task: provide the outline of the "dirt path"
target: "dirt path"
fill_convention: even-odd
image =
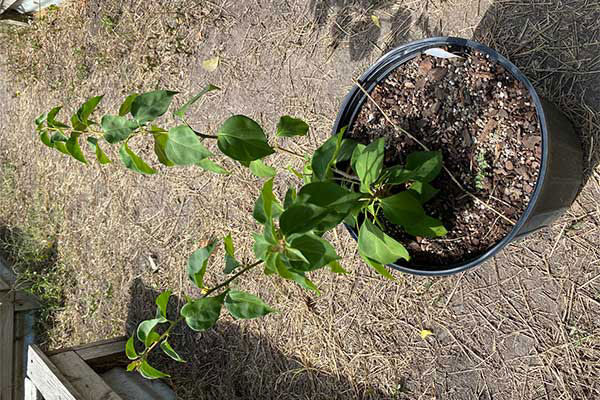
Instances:
[[[341,227],[331,236],[350,276],[316,275],[323,296],[313,297],[292,284],[267,278],[257,273],[240,282],[240,286],[261,296],[281,312],[263,320],[239,323],[226,318],[214,330],[198,336],[181,330],[175,338],[189,363],[179,367],[161,358],[160,365],[174,375],[173,384],[182,399],[355,399],[408,398],[472,399],[599,398],[600,323],[599,234],[600,173],[597,165],[600,104],[586,82],[597,74],[598,41],[593,32],[600,32],[594,1],[548,2],[530,8],[529,2],[447,1],[406,2],[344,1],[144,1],[84,0],[67,2],[60,11],[50,12],[30,30],[9,32],[10,47],[2,50],[13,67],[0,84],[0,154],[2,186],[0,225],[28,232],[36,226],[44,244],[55,249],[59,264],[64,266],[64,305],[56,312],[48,340],[49,347],[67,346],[132,332],[137,322],[154,314],[153,295],[171,286],[179,298],[194,291],[188,284],[183,265],[200,240],[231,231],[243,256],[251,257],[252,206],[261,183],[242,168],[222,159],[233,175],[224,178],[192,169],[177,169],[147,177],[136,176],[117,166],[84,166],[45,149],[34,137],[31,122],[36,115],[60,103],[71,113],[84,98],[104,92],[103,110],[114,112],[128,91],[158,88],[180,90],[186,97],[210,81],[224,89],[196,109],[191,124],[211,132],[231,113],[248,113],[272,133],[279,115],[286,113],[306,119],[311,125],[311,135],[294,145],[298,151],[314,149],[328,134],[339,105],[351,82],[387,49],[412,39],[441,34],[474,37],[499,47],[533,78],[541,92],[569,112],[585,141],[588,152],[587,182],[577,202],[557,224],[508,247],[503,253],[477,270],[446,278],[425,278],[397,274],[398,283],[386,282],[359,261],[353,240]],[[218,55],[221,61],[215,73],[201,69],[202,60]],[[298,161],[277,155],[271,163],[281,168]],[[279,192],[295,178],[284,173],[278,185]],[[424,342],[418,332],[428,328],[435,333]],[[591,16],[582,23],[572,17],[584,14]],[[381,29],[373,24],[371,15],[379,16]],[[218,265],[209,279],[218,280]],[[573,21],[565,29],[560,21]]]

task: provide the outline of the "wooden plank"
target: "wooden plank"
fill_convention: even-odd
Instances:
[[[24,395],[23,399],[26,400],[44,400],[41,395],[41,394],[30,379],[26,377],[24,380]]]
[[[28,364],[27,375],[45,400],[86,400],[72,384],[36,345],[30,345],[28,352]]]
[[[101,359],[122,355],[125,351],[126,337],[120,337],[112,339],[97,342],[87,345],[75,347],[73,349],[85,362],[92,363]]]
[[[68,351],[51,356],[50,359],[76,388],[81,393],[89,400],[122,400],[120,396],[116,394],[96,372],[74,351]]]
[[[11,290],[10,289],[10,285],[1,278],[0,279],[0,292],[5,291]]]
[[[0,292],[0,400],[13,400],[13,388],[14,384],[13,380],[14,344],[14,291],[5,292]]]
[[[23,387],[24,377],[24,357],[26,349],[24,344],[25,334],[25,325],[24,314],[16,311],[14,319],[14,359],[13,380],[14,384],[13,391],[13,398],[16,400],[21,400],[24,396]]]
[[[33,296],[24,292],[18,291],[15,296],[15,310],[16,312],[33,310],[40,309],[41,305],[37,299]]]

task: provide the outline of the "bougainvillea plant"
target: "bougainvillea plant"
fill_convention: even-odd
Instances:
[[[190,107],[206,94],[219,88],[209,85],[171,114],[181,123],[167,129],[156,120],[166,114],[177,92],[164,90],[128,95],[116,114],[103,115],[97,123],[91,118],[103,96],[92,97],[84,103],[70,119],[70,124],[57,120],[61,107],[56,107],[36,119],[36,130],[45,145],[86,164],[91,153],[101,165],[113,162],[103,150],[108,145],[119,145],[119,160],[128,168],[140,174],[156,174],[156,170],[129,146],[134,141],[152,140],[157,163],[167,166],[195,166],[220,174],[227,174],[227,170],[211,159],[213,154],[204,144],[213,139],[222,153],[250,169],[256,176],[266,179],[254,207],[253,217],[263,228],[254,234],[254,262],[242,263],[236,258],[233,237],[229,234],[222,241],[225,251],[223,267],[228,279],[213,287],[207,287],[204,279],[212,253],[221,242],[212,241],[189,256],[187,270],[190,281],[201,290],[201,297],[188,298],[175,319],[167,318],[167,305],[172,292],[168,290],[158,295],[156,317],[139,323],[136,334],[127,341],[126,354],[131,360],[128,369],[138,371],[146,378],[159,378],[169,376],[148,364],[149,354],[157,347],[174,360],[184,362],[168,341],[174,327],[183,322],[193,331],[204,331],[214,326],[224,307],[234,319],[252,319],[272,313],[273,309],[256,296],[236,289],[232,284],[245,273],[260,266],[266,274],[293,281],[302,287],[318,294],[319,290],[309,277],[311,272],[327,267],[334,273],[346,273],[333,246],[323,235],[343,222],[358,229],[358,251],[364,262],[386,278],[394,279],[384,265],[411,258],[402,244],[384,232],[383,218],[411,235],[425,237],[443,236],[447,231],[439,220],[426,215],[422,205],[439,192],[430,183],[442,170],[442,157],[439,151],[417,152],[407,155],[405,165],[384,166],[385,142],[381,137],[366,146],[344,136],[344,130],[332,136],[311,154],[300,155],[279,145],[278,138],[307,135],[309,127],[304,121],[288,116],[281,117],[274,135],[269,139],[260,125],[247,116],[237,115],[228,118],[214,134],[198,132],[186,122],[185,115]],[[273,184],[278,171],[264,162],[270,155],[278,151],[292,154],[305,160],[304,170],[286,169],[298,178],[300,185],[287,188],[283,202],[274,195]],[[82,150],[82,142],[87,142],[91,152]]]

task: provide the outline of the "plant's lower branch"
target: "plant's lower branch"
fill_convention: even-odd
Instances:
[[[274,149],[277,150],[284,152],[300,159],[305,160],[305,157],[288,149],[282,147],[278,145],[276,145],[275,144]]]
[[[204,134],[195,130],[192,129],[194,133],[198,136],[202,138],[209,139],[218,139],[218,136],[214,135]]]
[[[234,275],[222,283],[213,288],[209,289],[202,297],[206,297],[210,294],[226,286],[238,277],[242,275],[263,262],[262,260],[258,260],[255,262],[245,267],[239,271]]]

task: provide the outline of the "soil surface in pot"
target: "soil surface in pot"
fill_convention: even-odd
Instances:
[[[541,131],[535,107],[526,87],[500,65],[482,53],[469,49],[453,48],[448,50],[462,57],[446,59],[423,54],[403,64],[378,85],[371,94],[373,98],[396,125],[406,130],[432,150],[442,150],[445,165],[466,189],[513,221],[517,221],[524,211],[534,190],[541,161]],[[509,233],[513,225],[470,197],[454,183],[446,172],[442,172],[431,184],[440,190],[439,195],[424,205],[428,214],[442,220],[449,233],[442,238],[430,239],[409,236],[397,227],[386,221],[386,232],[406,246],[411,254],[410,266],[439,266],[473,259],[495,244]],[[366,145],[378,137],[386,137],[386,166],[405,163],[405,156],[411,152],[423,150],[418,144],[394,128],[371,101],[366,100],[348,136]]]

